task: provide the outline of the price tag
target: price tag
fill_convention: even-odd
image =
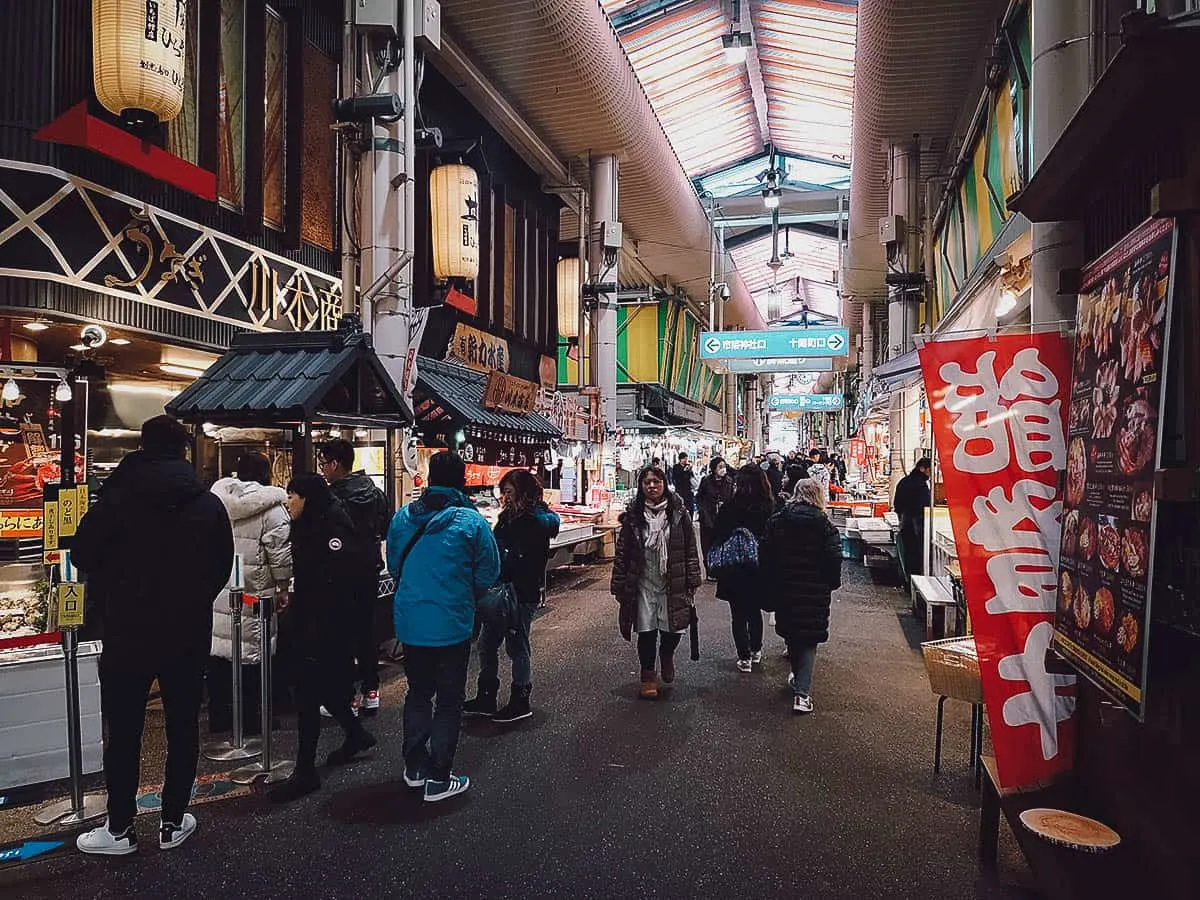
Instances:
[[[76,532],[78,521],[78,494],[73,488],[60,490],[58,504],[59,537],[72,537]]]
[[[62,628],[83,626],[84,621],[84,608],[85,584],[66,582],[57,584],[57,595],[58,627]]]
[[[59,549],[60,542],[59,519],[59,505],[57,501],[49,501],[44,503],[44,512],[43,519],[44,527],[43,532],[44,550],[51,551]]]

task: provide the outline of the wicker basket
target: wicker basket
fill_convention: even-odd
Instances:
[[[967,636],[923,642],[921,646],[931,689],[937,695],[976,704],[983,703],[979,663],[974,638]]]

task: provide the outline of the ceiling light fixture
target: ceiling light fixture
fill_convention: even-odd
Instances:
[[[722,35],[722,44],[726,62],[731,65],[740,65],[746,62],[749,48],[753,45],[750,34],[734,31],[727,34]]]
[[[198,378],[204,374],[204,370],[196,368],[171,364],[161,364],[159,367],[161,371],[167,374],[194,379]]]
[[[109,344],[120,346],[125,346],[131,344],[131,340],[124,338],[113,338],[109,340]]]
[[[998,302],[995,308],[995,316],[1002,317],[1009,315],[1016,307],[1017,303],[1017,296],[1015,292],[1010,289],[1004,289],[1001,294]]]
[[[85,345],[79,343],[79,344],[70,345],[70,349],[77,352],[82,352],[88,349]]]
[[[22,326],[27,330],[33,332],[41,332],[49,329],[50,325],[44,321],[39,320],[26,323]]]
[[[5,402],[14,402],[20,399],[20,389],[17,383],[10,377],[5,383],[2,390],[0,396]]]
[[[762,193],[764,205],[767,209],[774,210],[780,208],[782,193],[780,188],[771,186],[763,188]]]
[[[69,384],[64,380],[58,383],[55,392],[55,400],[61,403],[70,402],[73,398],[73,391]]]

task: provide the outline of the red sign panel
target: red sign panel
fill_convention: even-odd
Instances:
[[[1058,482],[1066,463],[1066,424],[1072,353],[1067,340],[1056,332],[929,342],[919,350],[966,596],[979,657],[983,691],[992,732],[999,778],[1004,788],[1038,784],[1071,767],[1074,755],[1075,676],[1047,672],[1047,651],[1051,644],[1056,599],[1062,498]]]

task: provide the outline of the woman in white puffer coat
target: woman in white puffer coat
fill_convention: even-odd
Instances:
[[[290,520],[285,505],[288,496],[282,488],[271,486],[270,462],[260,454],[251,453],[241,456],[237,463],[237,477],[220,479],[210,489],[224,504],[233,527],[235,552],[242,557],[244,590],[247,595],[276,597],[278,603],[286,603],[286,595],[292,576],[291,546],[289,542]],[[209,731],[215,733],[228,732],[232,727],[232,692],[231,675],[232,641],[228,591],[224,590],[214,600],[213,630],[209,671]],[[243,706],[244,734],[256,734],[261,731],[260,690],[260,624],[247,607],[242,620]]]

